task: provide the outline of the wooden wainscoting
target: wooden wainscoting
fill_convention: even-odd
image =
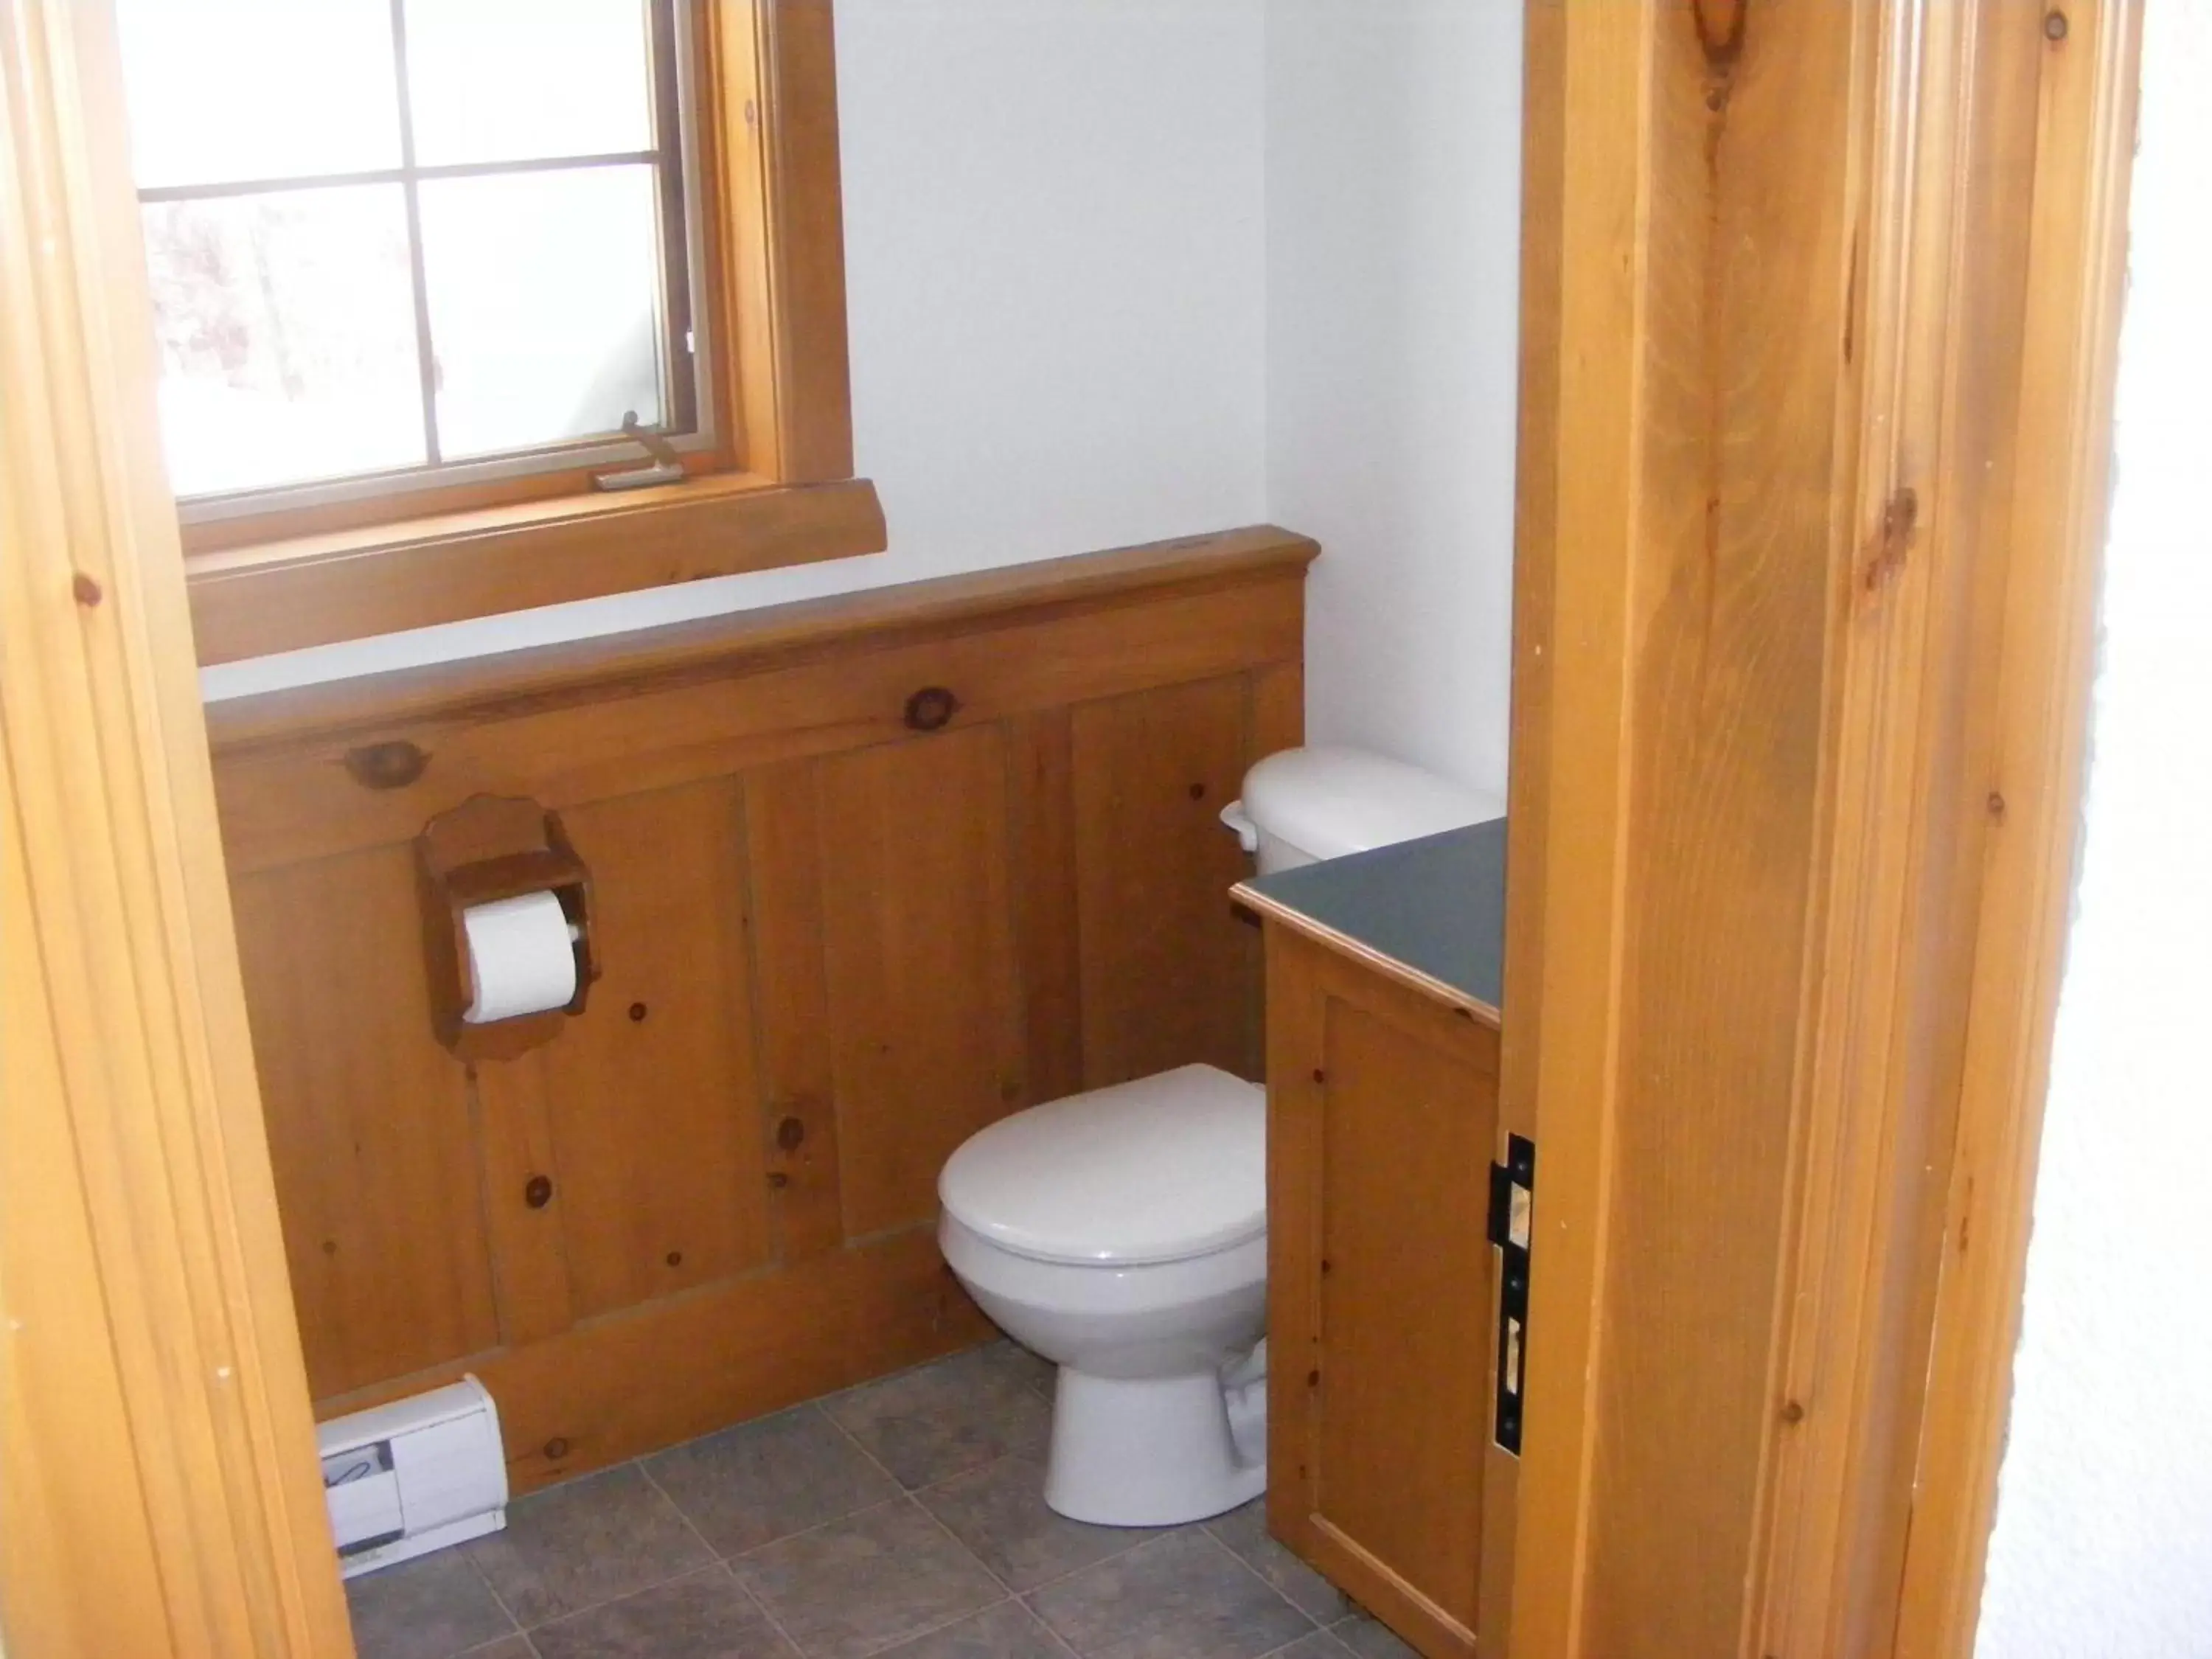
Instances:
[[[1257,939],[1226,900],[1243,857],[1216,816],[1257,757],[1300,740],[1304,538],[1261,526],[216,705],[209,715],[247,994],[301,1336],[319,1414],[345,1411],[476,1371],[499,1401],[514,1484],[525,1490],[974,1341],[988,1328],[943,1267],[933,1243],[936,1170],[963,1137],[1023,1104],[1194,1060],[1259,1075]],[[556,1042],[518,1060],[464,1067],[433,1039],[415,886],[413,839],[428,817],[480,792],[531,796],[557,810],[592,875],[605,975]],[[936,687],[957,704],[941,730],[910,730],[908,700]]]

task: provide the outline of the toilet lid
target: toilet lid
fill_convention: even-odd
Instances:
[[[1265,1232],[1266,1106],[1263,1089],[1207,1065],[1194,1065],[1024,1109],[976,1133],[955,1152],[939,1176],[939,1195],[946,1212],[968,1228],[1012,1253],[1043,1261],[1133,1265],[1183,1259],[1223,1249]]]

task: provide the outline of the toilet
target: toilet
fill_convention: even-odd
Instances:
[[[1266,1107],[1264,1089],[1208,1065],[1189,1065],[1018,1111],[979,1132],[957,1150],[941,1171],[939,1241],[945,1261],[979,1306],[1006,1334],[1059,1366],[1044,1498],[1052,1510],[1079,1521],[1119,1526],[1170,1526],[1225,1512],[1266,1487]],[[1264,874],[1504,816],[1503,802],[1378,754],[1314,746],[1267,757],[1248,773],[1242,798],[1221,813]]]

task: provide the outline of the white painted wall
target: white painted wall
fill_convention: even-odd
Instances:
[[[1516,0],[1269,0],[1267,32],[1267,507],[1272,519],[1318,537],[1326,550],[1309,588],[1308,701],[1311,738],[1379,748],[1478,787],[1503,787],[1507,734],[1516,355],[1522,9]]]
[[[1262,0],[838,0],[837,40],[856,467],[878,483],[890,528],[890,551],[880,556],[620,596],[224,665],[203,676],[210,698],[641,626],[721,611],[1234,526],[1267,518],[1263,479]]]
[[[1976,1650],[1982,1659],[2200,1659],[2212,1652],[2212,1085],[2203,1043],[2212,966],[2212,530],[2203,514],[2203,476],[2212,447],[2212,230],[2203,217],[2212,184],[2212,7],[2163,0],[2147,8],[2143,95],[2117,413],[2117,465],[2081,878],[2057,1020],[2010,1424]]]

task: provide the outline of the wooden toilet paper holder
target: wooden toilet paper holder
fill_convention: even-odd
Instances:
[[[478,795],[429,820],[416,840],[430,1001],[434,1030],[441,1043],[465,1061],[512,1059],[556,1036],[566,1018],[583,1012],[590,983],[600,975],[593,931],[591,876],[568,839],[557,814],[527,799]],[[542,891],[552,892],[575,932],[576,988],[571,1001],[561,1007],[480,1024],[467,1024],[461,1016],[476,1000],[463,916],[470,907]]]

